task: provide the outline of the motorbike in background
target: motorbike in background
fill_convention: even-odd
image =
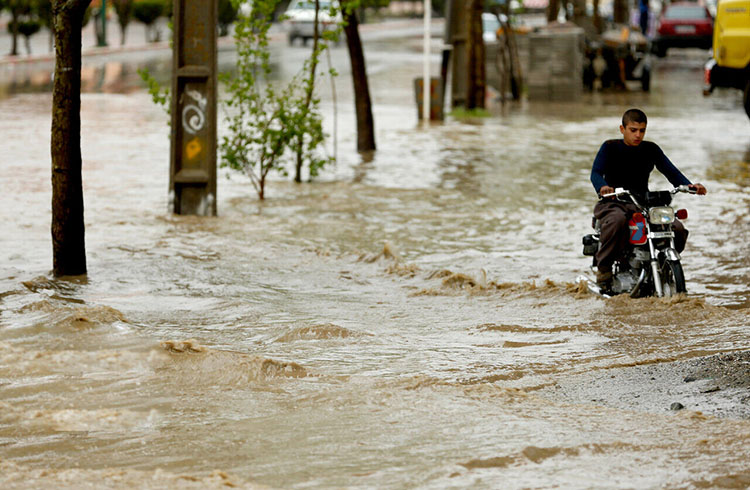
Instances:
[[[578,281],[584,281],[592,292],[605,296],[627,294],[634,298],[650,296],[668,297],[687,292],[680,256],[675,247],[673,225],[676,219],[683,220],[687,218],[687,210],[681,209],[675,210],[671,205],[673,195],[680,192],[696,194],[696,190],[685,185],[668,190],[648,192],[642,197],[637,197],[626,190],[619,188],[613,193],[603,195],[602,198],[613,198],[632,203],[638,208],[628,221],[629,233],[629,242],[622,255],[613,265],[613,275],[611,291],[603,291],[588,277],[580,276]],[[600,229],[598,220],[594,220],[593,225],[597,233],[583,236],[583,255],[594,256],[600,245]],[[596,271],[594,263],[591,270]]]

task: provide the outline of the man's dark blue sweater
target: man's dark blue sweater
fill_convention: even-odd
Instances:
[[[621,139],[604,141],[594,161],[591,173],[591,181],[598,194],[602,186],[608,185],[613,188],[621,187],[637,195],[644,195],[648,190],[649,175],[654,168],[658,169],[668,180],[674,186],[692,184],[689,180],[678,170],[666,156],[657,144],[647,141],[643,141],[637,146],[629,146]]]

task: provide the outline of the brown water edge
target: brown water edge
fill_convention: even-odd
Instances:
[[[734,476],[742,475],[743,453],[750,432],[747,424],[716,420],[691,411],[652,415],[606,408],[597,403],[567,403],[546,399],[522,390],[506,388],[493,383],[462,384],[417,375],[388,379],[353,378],[343,384],[335,384],[295,397],[294,404],[301,413],[290,416],[288,423],[300,423],[303,417],[317,414],[316,420],[327,428],[356,420],[368,420],[368,425],[353,425],[350,437],[339,441],[330,433],[318,433],[313,441],[294,440],[303,450],[287,445],[287,458],[299,457],[306,449],[314,453],[303,458],[309,463],[348,447],[348,465],[341,471],[306,476],[316,486],[381,486],[395,477],[390,470],[414,472],[397,487],[429,482],[433,485],[493,486],[510,477],[516,489],[546,480],[564,486],[581,486],[580,471],[586,471],[586,485],[606,486],[626,471],[629,484],[641,487],[684,485],[721,478],[731,482]],[[189,485],[206,481],[204,476],[188,471],[121,469],[42,469],[10,463],[11,473],[2,475],[11,482],[20,474],[38,478],[41,483],[54,482],[67,489],[83,484],[121,488],[149,478],[145,488],[162,488],[162,484]],[[392,448],[393,454],[381,454],[382,462],[360,457],[369,448]],[[408,428],[421,417],[428,417],[434,429],[416,433]],[[247,433],[240,420],[225,420],[206,429],[227,431],[225,424]],[[284,488],[301,476],[276,475],[277,484]],[[465,415],[477,411],[476,425],[466,425]],[[679,461],[682,471],[669,464],[667,470],[659,467],[669,461]],[[235,454],[243,454],[241,440],[232,445]],[[199,426],[189,431],[194,438],[204,433]],[[191,351],[205,352],[205,348],[191,343]],[[426,473],[422,469],[429,459],[434,469]],[[248,471],[266,473],[261,465]],[[207,441],[203,449],[220,448]],[[501,430],[503,442],[492,431]],[[232,478],[232,484],[250,488]],[[78,437],[95,438],[95,432]],[[195,460],[194,465],[206,465]]]
[[[135,488],[152,490],[163,489],[224,489],[228,488],[265,489],[269,487],[251,482],[216,469],[209,474],[177,474],[157,469],[153,471],[142,471],[116,468],[99,470],[81,469],[37,469],[5,460],[0,460],[0,485],[6,489],[53,488],[73,489],[85,487],[90,488]]]
[[[535,391],[541,396],[577,403],[594,403],[615,408],[644,412],[661,412],[687,410],[712,417],[742,419],[750,419],[750,351],[735,352],[694,357],[686,360],[651,362],[622,367],[613,367],[572,376],[557,380],[551,385]]]

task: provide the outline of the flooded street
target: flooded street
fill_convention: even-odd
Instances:
[[[692,406],[674,390],[661,398],[650,395],[649,377],[619,405],[597,396],[582,401],[555,395],[555,387],[572,380],[750,349],[750,224],[746,186],[750,184],[750,128],[738,90],[701,97],[703,54],[696,51],[674,52],[656,64],[651,93],[585,93],[579,102],[490,106],[490,118],[450,119],[425,129],[418,124],[411,80],[422,74],[418,39],[401,42],[373,39],[366,50],[379,151],[367,157],[357,154],[351,88],[344,45],[335,48],[338,162],[313,183],[297,185],[278,178],[269,184],[266,202],[259,202],[248,179],[220,170],[217,218],[182,217],[168,214],[169,146],[167,117],[138,84],[135,64],[168,70],[159,51],[147,59],[130,54],[97,69],[82,100],[82,138],[88,279],[76,282],[51,279],[49,128],[51,93],[25,82],[0,90],[0,127],[4,136],[0,205],[5,226],[0,241],[0,481],[2,488],[173,487],[368,488],[746,488],[750,483],[750,420]],[[648,135],[692,181],[706,184],[708,196],[677,195],[675,205],[689,209],[690,238],[683,259],[689,296],[672,300],[593,297],[574,281],[591,263],[581,252],[581,236],[589,232],[595,193],[588,179],[593,158],[603,140],[618,137],[621,113],[633,105],[649,114]],[[278,72],[290,75],[306,50],[276,47],[284,57]],[[333,102],[327,80],[320,93],[328,131],[333,132]],[[650,188],[667,188],[667,181],[655,173]],[[220,63],[231,64],[232,51],[223,49]],[[684,403],[686,410],[670,411],[672,402]]]

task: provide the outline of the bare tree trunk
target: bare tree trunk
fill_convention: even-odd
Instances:
[[[81,169],[82,165],[80,142],[81,32],[84,13],[91,0],[53,0],[52,5],[53,28],[55,32],[56,61],[54,79],[51,140],[52,178],[52,223],[51,227],[53,246],[53,272],[55,276],[79,275],[87,273],[84,231],[84,213]]]
[[[629,11],[628,4],[627,0],[614,0],[613,10],[613,19],[615,23],[622,24],[626,24],[629,22],[628,15]]]
[[[358,21],[356,12],[343,0],[341,3],[345,25],[344,29],[346,37],[350,60],[355,97],[355,103],[357,119],[357,151],[371,151],[376,149],[374,130],[374,123],[364,56],[358,30]]]
[[[467,86],[466,109],[485,108],[486,78],[484,44],[482,36],[483,32],[482,24],[483,0],[470,0],[468,21],[467,70]]]
[[[521,66],[518,54],[518,50],[514,31],[508,20],[510,18],[509,9],[506,2],[506,15],[505,20],[501,20],[498,15],[498,20],[504,32],[505,46],[503,50],[500,45],[498,48],[506,52],[508,70],[511,93],[514,100],[520,100],[521,96],[521,89],[523,85],[523,75],[521,71]]]
[[[593,0],[593,22],[596,29],[599,34],[603,31],[603,24],[602,19],[600,13],[600,0]]]
[[[547,13],[547,21],[552,22],[556,21],[559,13],[560,5],[560,0],[549,0],[548,4]]]
[[[314,5],[315,9],[314,18],[313,44],[312,49],[312,62],[310,68],[310,72],[307,85],[305,89],[306,92],[305,97],[304,111],[307,112],[312,101],[313,94],[315,87],[315,80],[319,55],[318,51],[319,41],[319,15],[320,7],[319,0],[314,0]],[[300,133],[297,137],[297,150],[294,181],[298,183],[302,181],[301,177],[303,164],[304,135]]]
[[[9,53],[12,57],[18,55],[18,51],[19,15],[19,11],[18,7],[11,7],[11,20],[8,26],[12,36],[11,52]]]
[[[572,3],[573,9],[573,21],[577,23],[581,21],[586,18],[586,4],[585,0],[574,0],[570,3]]]

